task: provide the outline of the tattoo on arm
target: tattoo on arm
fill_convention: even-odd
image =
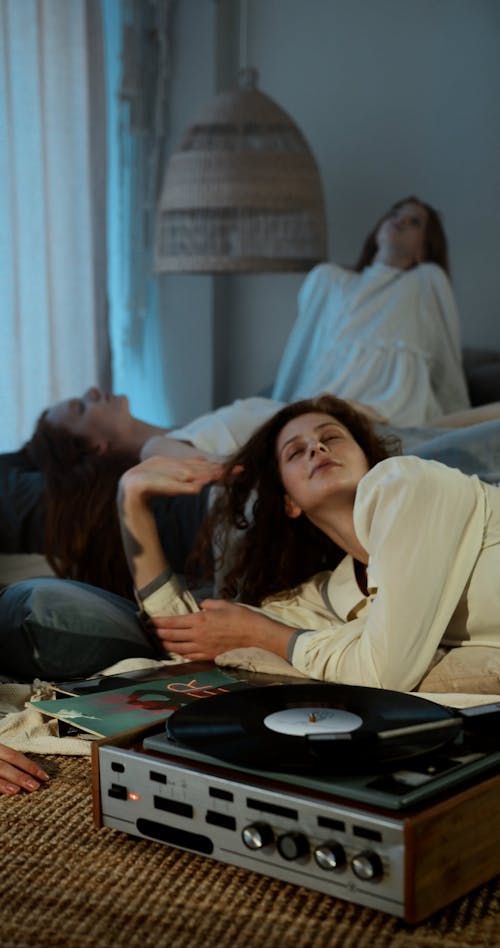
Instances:
[[[128,565],[134,579],[134,566],[135,558],[144,552],[144,548],[130,530],[125,520],[121,520],[121,525],[122,541]]]

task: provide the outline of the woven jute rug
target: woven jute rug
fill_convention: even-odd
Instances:
[[[117,946],[144,948],[331,948],[402,948],[500,946],[500,877],[413,927],[391,916],[156,843],[135,838],[107,829],[94,828],[91,811],[90,762],[87,758],[46,757],[42,764],[53,775],[49,785],[31,795],[0,799],[1,853],[0,880],[0,948],[113,948]]]

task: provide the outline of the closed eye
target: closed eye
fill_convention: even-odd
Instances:
[[[69,401],[68,406],[69,410],[72,415],[80,415],[84,413],[86,408],[85,402],[81,399],[74,398]]]
[[[292,460],[296,457],[303,453],[304,448],[301,446],[295,446],[290,452],[287,457],[288,461]]]

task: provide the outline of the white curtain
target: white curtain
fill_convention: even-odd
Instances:
[[[109,384],[106,300],[105,164],[104,65],[99,4],[91,0],[0,0],[0,308],[1,315],[0,426],[0,451],[14,450],[29,436],[39,412],[50,403],[80,392],[93,383]]]
[[[133,414],[160,425],[171,423],[165,380],[164,337],[164,320],[159,310],[158,279],[153,272],[153,247],[157,198],[161,183],[167,123],[170,63],[170,34],[174,0],[101,0],[106,57],[108,161],[108,288],[113,390],[128,394]]]

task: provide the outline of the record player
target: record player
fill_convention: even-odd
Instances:
[[[94,817],[97,824],[196,853],[417,922],[500,872],[500,744],[499,733],[500,705],[456,712],[412,696],[383,691],[382,712],[379,706],[380,690],[307,683],[258,687],[184,706],[159,726],[99,741],[93,748],[94,788]]]

